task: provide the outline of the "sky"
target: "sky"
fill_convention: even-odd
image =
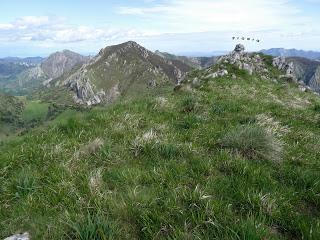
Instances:
[[[30,56],[46,56],[56,51],[68,49],[87,55],[95,55],[101,48],[130,40],[136,41],[149,49],[189,55],[196,54],[209,55],[217,51],[222,52],[232,50],[237,41],[231,40],[233,36],[260,39],[259,43],[255,41],[243,42],[249,51],[278,47],[320,51],[320,0],[198,0],[52,0],[48,1],[42,0],[11,0],[9,1],[1,1],[0,28],[0,57],[13,56],[25,57]]]

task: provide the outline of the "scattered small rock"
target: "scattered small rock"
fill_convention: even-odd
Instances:
[[[300,91],[305,92],[307,92],[307,88],[304,86],[299,85],[299,87],[298,87]]]
[[[200,82],[198,78],[197,77],[192,80],[192,84],[194,87],[198,87],[200,84]]]
[[[213,73],[206,76],[206,78],[213,78],[222,77],[226,75],[228,75],[228,71],[224,69],[220,70],[217,70],[219,71]]]
[[[245,70],[251,75],[253,74],[253,68],[254,68],[252,64],[244,63],[243,63],[241,68]]]
[[[26,232],[22,234],[17,234],[6,238],[3,240],[30,240],[30,236],[29,233]]]

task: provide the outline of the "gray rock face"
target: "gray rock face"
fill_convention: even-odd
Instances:
[[[314,89],[318,92],[320,92],[320,66],[319,66],[314,74],[311,79],[309,83],[309,86],[313,89]]]
[[[72,90],[75,93],[74,98],[75,102],[79,104],[84,104],[89,106],[98,104],[102,102],[105,94],[103,91],[96,91],[95,87],[94,86],[86,76],[85,74],[87,71],[84,65],[80,70],[68,77],[62,84],[62,85],[66,86]]]
[[[6,238],[3,240],[30,240],[30,236],[29,233],[25,232],[27,233],[19,234],[17,234]]]
[[[273,59],[273,66],[278,68],[279,70],[283,70],[284,72],[285,68],[286,70],[287,64],[285,60],[285,57],[284,57],[280,56],[282,57],[277,57]]]
[[[278,68],[280,70],[286,73],[285,74],[283,77],[284,78],[289,78],[293,80],[291,81],[297,82],[298,80],[295,75],[294,72],[294,66],[292,62],[287,63],[286,58],[281,56],[282,57],[277,57],[273,59],[273,66]]]
[[[85,63],[90,59],[88,58],[76,53],[72,52],[68,50],[64,50],[63,52],[57,52],[51,55],[45,60],[42,62],[41,67],[46,76],[53,79],[61,76],[65,73],[72,70],[72,68],[76,66],[77,65],[81,65]]]
[[[320,92],[320,62],[298,57],[284,58],[286,57],[276,57],[273,62],[274,66],[285,73],[284,77],[290,77],[294,82],[298,82],[301,86],[305,87],[310,90]]]
[[[287,72],[286,73],[286,75],[290,75],[294,73],[294,66],[292,62],[287,63],[286,58],[281,56],[282,57],[277,57],[273,59],[273,66],[278,68],[279,70]]]

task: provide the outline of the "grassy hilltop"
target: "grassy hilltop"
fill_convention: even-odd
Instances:
[[[228,64],[228,75],[215,78],[210,77],[210,73],[215,71],[217,67],[191,72],[180,89],[164,88],[149,94],[129,99],[123,99],[112,105],[79,112],[72,117],[64,115],[48,126],[33,130],[0,146],[0,239],[17,232],[29,231],[33,239],[320,239],[320,233],[320,127],[320,98],[310,92],[301,92],[295,83],[289,83],[278,78],[279,72],[271,66],[270,59],[265,58],[268,69],[275,81],[267,80],[256,74],[251,75]]]

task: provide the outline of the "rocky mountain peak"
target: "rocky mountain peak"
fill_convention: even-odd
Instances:
[[[61,52],[64,54],[73,54],[75,53],[67,49],[65,49]],[[58,51],[57,53],[59,53]]]
[[[85,63],[90,59],[77,53],[76,53],[69,50],[64,50],[61,52],[57,52],[51,55],[45,60],[42,62],[41,67],[46,76],[53,79],[59,77],[70,70],[77,65],[81,65]]]
[[[149,56],[151,52],[146,49],[137,43],[133,41],[129,41],[124,43],[116,45],[105,47],[107,48],[102,48],[99,52],[99,53],[94,59],[95,62],[99,61],[102,58],[113,58],[119,55],[124,54],[128,54],[128,52],[133,51],[142,53],[142,54],[145,58]]]
[[[137,42],[133,41],[128,41],[122,44],[125,46],[130,47],[141,47]]]
[[[177,60],[171,60],[161,57],[145,48],[133,41],[129,41],[118,45],[109,46],[100,50],[99,54],[95,57],[87,64],[82,65],[80,69],[63,79],[59,84],[66,86],[74,92],[75,99],[79,104],[94,105],[103,102],[109,102],[113,101],[123,94],[129,95],[131,90],[133,92],[144,92],[151,88],[167,84],[173,85],[178,83],[185,77],[186,73],[192,69],[189,65]]]

